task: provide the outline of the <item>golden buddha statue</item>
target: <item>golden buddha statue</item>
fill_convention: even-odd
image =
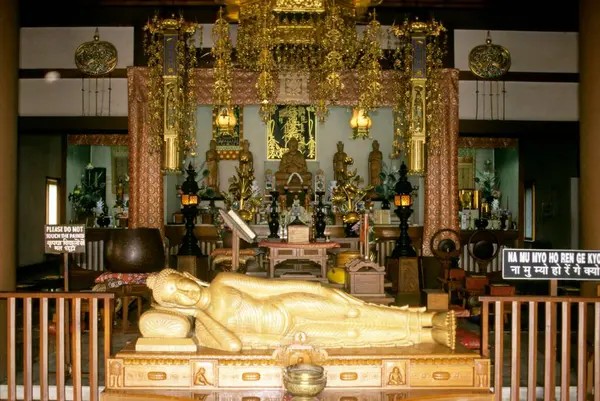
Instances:
[[[232,352],[248,349],[270,349],[289,345],[299,336],[305,337],[308,345],[324,348],[363,348],[408,346],[419,343],[439,343],[454,349],[456,323],[454,312],[428,312],[421,308],[384,306],[368,303],[353,297],[341,290],[323,286],[316,282],[286,280],[278,281],[225,272],[218,274],[210,284],[202,281],[188,274],[165,268],[160,272],[151,274],[147,280],[147,285],[152,291],[154,301],[153,308],[142,315],[139,322],[140,333],[146,338],[179,339],[187,337],[192,328],[191,318],[195,319],[194,337],[198,344],[205,347]]]
[[[277,188],[282,188],[287,185],[293,187],[311,186],[312,178],[312,173],[308,172],[307,164],[304,155],[298,148],[298,143],[297,139],[293,138],[288,141],[288,151],[282,156],[278,170],[275,175],[276,178]],[[288,181],[290,176],[298,174],[302,179],[302,183],[298,182],[300,180],[292,180],[289,184]]]

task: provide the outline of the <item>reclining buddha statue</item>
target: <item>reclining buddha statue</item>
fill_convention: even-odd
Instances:
[[[324,348],[359,348],[407,346],[420,343],[438,343],[454,349],[456,322],[454,312],[428,312],[422,308],[384,306],[368,303],[353,297],[340,290],[309,281],[278,281],[225,272],[218,274],[210,284],[202,281],[189,274],[170,269],[165,269],[160,272],[151,274],[147,280],[147,285],[152,291],[154,303],[152,308],[141,316],[139,326],[142,336],[152,338],[187,338],[193,327],[193,335],[198,345],[219,350],[234,352],[250,349],[269,349],[289,345],[301,334],[309,345]]]

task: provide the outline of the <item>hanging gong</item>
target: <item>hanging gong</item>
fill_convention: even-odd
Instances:
[[[104,41],[100,41],[98,28],[96,29],[93,41],[86,42],[82,44],[76,49],[75,56],[75,63],[78,69],[87,75],[95,77],[105,75],[114,70],[117,64],[118,58],[117,50],[112,43]]]
[[[511,58],[510,53],[504,46],[493,44],[489,31],[486,40],[486,44],[476,46],[470,51],[469,58],[469,67],[473,74],[482,79],[497,79],[503,76],[509,71],[511,64]]]

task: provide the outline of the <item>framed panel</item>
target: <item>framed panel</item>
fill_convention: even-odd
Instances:
[[[304,154],[306,161],[317,160],[316,121],[314,106],[290,105],[278,105],[271,120],[267,122],[267,160],[280,160],[283,154],[287,153],[288,147],[288,143],[293,137],[298,141],[299,149]]]
[[[241,148],[241,144],[243,140],[243,107],[238,105],[233,107],[233,111],[237,122],[231,135],[218,133],[216,122],[218,115],[219,109],[216,107],[213,108],[212,117],[212,138],[217,142],[217,151],[222,161],[223,160],[237,160]]]

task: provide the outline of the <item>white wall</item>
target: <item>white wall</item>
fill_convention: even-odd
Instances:
[[[460,81],[460,93],[459,118],[464,119],[494,119],[552,121],[578,121],[578,83],[514,82],[506,82],[505,87],[486,84],[479,82],[479,97],[476,96],[476,81]],[[492,42],[507,48],[511,54],[511,72],[566,73],[578,73],[578,32],[535,32],[513,31],[491,31]],[[481,30],[454,30],[454,48],[455,68],[464,71],[469,71],[468,55],[474,47],[485,43],[487,31]],[[490,107],[490,90],[495,94],[493,111]],[[502,100],[502,89],[506,89],[506,98]]]
[[[490,31],[492,42],[506,47],[511,53],[511,72],[543,72],[578,73],[578,32],[542,32],[520,31]],[[454,33],[454,46],[455,68],[465,71],[469,71],[468,56],[471,49],[478,45],[485,44],[487,30],[464,30],[456,29]]]
[[[68,69],[75,68],[74,55],[77,48],[82,44],[93,40],[96,27],[32,27],[20,29],[20,69]],[[117,68],[124,68],[133,65],[134,43],[134,27],[99,27],[100,40],[110,42],[116,47],[118,54]]]

